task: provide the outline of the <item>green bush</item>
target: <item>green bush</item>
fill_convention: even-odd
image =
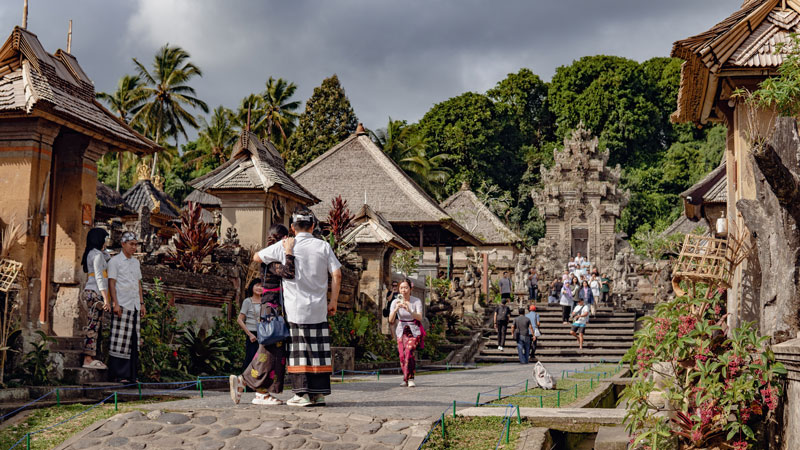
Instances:
[[[49,359],[50,352],[49,349],[49,343],[56,341],[38,329],[36,332],[40,338],[39,342],[33,344],[34,349],[26,354],[23,363],[23,368],[31,385],[46,385],[50,380],[50,375],[52,372],[52,365]]]
[[[447,324],[445,319],[442,317],[437,315],[430,318],[430,327],[426,331],[426,336],[424,342],[424,348],[418,352],[421,359],[429,359],[435,361],[441,360],[448,355],[440,349],[441,344],[446,343],[446,328]]]
[[[238,372],[243,366],[246,352],[245,343],[245,335],[243,331],[239,326],[235,319],[228,319],[228,305],[222,305],[220,316],[214,317],[214,325],[212,329],[212,334],[217,338],[221,339],[223,344],[228,350],[226,354],[228,362],[222,364],[220,370],[222,374]]]
[[[349,311],[345,312],[340,312],[329,318],[332,346],[354,347],[356,360],[365,361],[366,352],[370,352],[382,360],[396,360],[398,357],[395,344],[390,338],[381,333],[380,323],[374,315],[363,311],[356,313]]]
[[[223,373],[223,368],[231,362],[226,355],[229,349],[222,338],[214,335],[213,331],[209,332],[189,326],[179,338],[181,349],[188,356],[186,369],[190,374],[197,375],[213,375]]]
[[[154,289],[145,292],[144,299],[147,314],[141,319],[140,334],[140,339],[142,343],[139,350],[139,375],[141,379],[157,381],[185,380],[188,375],[181,369],[189,364],[182,360],[182,354],[176,350],[178,336],[183,333],[184,327],[177,322],[177,308],[170,303],[162,288],[163,284],[160,278],[154,278]]]

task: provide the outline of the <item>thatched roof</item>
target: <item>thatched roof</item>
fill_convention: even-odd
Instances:
[[[74,56],[62,50],[50,55],[45,51],[36,35],[20,27],[16,27],[0,49],[0,117],[22,117],[37,116],[68,127],[119,149],[142,153],[149,153],[160,149],[156,144],[138,133],[96,101],[93,83],[83,71]]]
[[[663,231],[659,234],[662,236],[667,237],[677,233],[684,234],[710,235],[710,233],[707,222],[704,220],[692,220],[682,214],[679,218]],[[702,231],[698,233],[698,228],[702,229]]]
[[[472,245],[481,245],[480,241],[469,233],[446,212],[364,133],[355,133],[294,173],[295,178],[317,196],[323,199],[332,199],[339,195],[352,206],[368,204],[396,228],[400,225],[416,226],[423,225],[436,225]],[[326,201],[311,208],[318,217],[323,218],[327,216],[330,202]],[[409,235],[403,234],[404,238],[409,239]]]
[[[465,182],[460,190],[444,201],[439,205],[453,218],[472,234],[480,239],[484,244],[501,245],[510,245],[523,241],[520,237],[509,228],[470,190]]]
[[[680,194],[686,202],[695,205],[699,205],[703,203],[727,203],[727,186],[726,165],[723,158],[723,162],[716,168],[710,172],[702,179]]]
[[[180,208],[176,203],[169,195],[155,187],[150,179],[141,179],[134,186],[123,194],[123,198],[126,204],[138,212],[141,207],[146,206],[153,215],[160,214],[174,220],[180,216]]]
[[[783,61],[787,48],[780,54],[775,54],[778,45],[790,42],[790,34],[800,32],[800,0],[785,0],[785,10],[780,0],[750,0],[745,2],[739,10],[707,31],[700,34],[674,43],[671,55],[686,61],[682,66],[677,110],[672,116],[672,121],[704,123],[709,120],[719,119],[714,108],[721,89],[728,89],[720,85],[719,78],[723,76],[751,77],[761,79],[773,74]]]
[[[131,215],[136,214],[132,208],[126,204],[121,194],[99,181],[97,181],[96,188],[97,208],[101,208],[106,215],[111,214],[122,215]]]
[[[195,189],[185,198],[183,203],[186,204],[190,202],[197,203],[204,207],[208,207],[217,208],[221,207],[221,202],[219,198],[207,193]]]
[[[245,130],[241,134],[232,152],[230,159],[211,172],[187,183],[198,190],[212,194],[217,191],[263,190],[269,193],[275,193],[292,198],[302,204],[307,205],[318,203],[319,199],[309,192],[286,171],[284,161],[275,147],[269,142],[261,142],[255,134]]]
[[[353,241],[358,244],[383,244],[401,250],[409,250],[413,246],[395,232],[389,222],[365,203],[352,220],[355,226],[343,239],[346,243]]]

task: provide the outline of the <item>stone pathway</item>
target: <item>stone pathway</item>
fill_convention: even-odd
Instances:
[[[474,401],[477,393],[495,390],[500,385],[504,386],[502,394],[510,394],[524,389],[524,380],[531,377],[533,365],[506,364],[483,367],[472,370],[417,376],[417,388],[400,387],[402,376],[382,376],[379,382],[374,379],[348,383],[334,384],[332,395],[326,398],[327,407],[301,408],[286,406],[257,406],[250,403],[254,394],[245,394],[240,405],[233,405],[227,392],[204,392],[206,397],[143,405],[147,413],[128,412],[94,424],[61,445],[59,449],[69,450],[117,448],[134,450],[183,448],[203,450],[243,449],[387,449],[391,448],[416,449],[425,437],[432,422],[454,401]],[[562,370],[585,366],[572,364],[548,364],[547,368],[553,374],[559,374]],[[522,382],[514,389],[504,387]],[[281,397],[289,398],[292,394],[286,391]]]

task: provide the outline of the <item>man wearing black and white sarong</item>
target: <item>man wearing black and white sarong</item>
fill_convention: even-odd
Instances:
[[[331,340],[327,318],[336,313],[341,281],[341,265],[328,243],[312,235],[316,222],[313,213],[305,208],[299,208],[292,216],[292,229],[295,234],[295,278],[283,280],[284,305],[291,336],[287,369],[295,396],[286,403],[293,406],[320,406],[325,404],[325,396],[331,394],[330,377],[332,370],[330,344]],[[284,263],[285,257],[283,245],[279,242],[257,252],[252,259],[268,264],[273,261]],[[330,302],[327,302],[328,273],[332,278]]]
[[[145,313],[141,282],[142,278],[139,261],[133,256],[138,244],[137,238],[133,232],[127,231],[122,234],[121,240],[122,251],[108,262],[108,286],[112,301],[112,315],[108,370],[110,380],[126,383],[137,381],[140,320]]]

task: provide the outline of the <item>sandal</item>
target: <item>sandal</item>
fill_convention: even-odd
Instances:
[[[83,368],[89,369],[106,370],[108,367],[101,361],[97,360],[93,360],[91,363],[82,365]]]
[[[244,382],[241,376],[233,375],[229,375],[229,385],[230,393],[232,401],[236,404],[240,404],[241,397],[244,391]]]

